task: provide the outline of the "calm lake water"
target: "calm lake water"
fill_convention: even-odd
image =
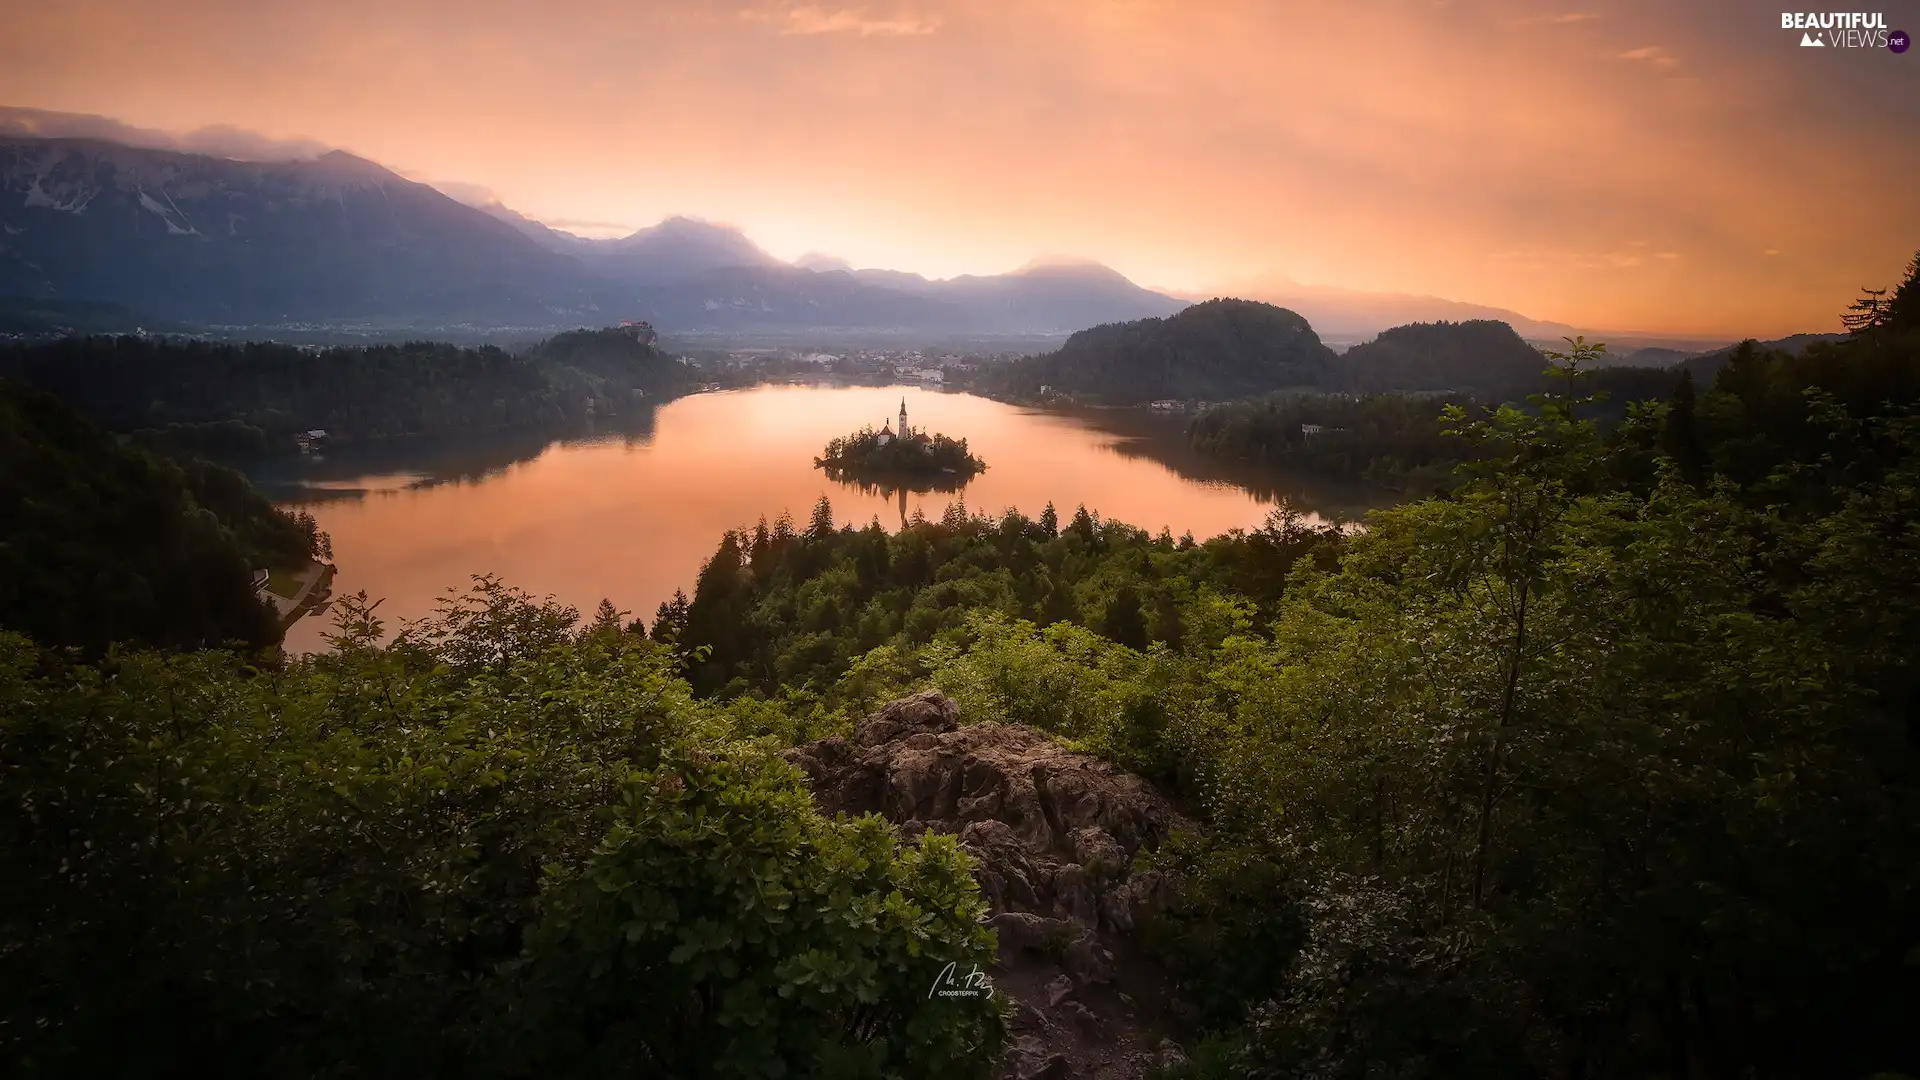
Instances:
[[[818,496],[829,496],[838,523],[898,525],[917,511],[934,518],[962,497],[971,511],[997,514],[1010,506],[1036,517],[1051,500],[1065,521],[1080,503],[1108,519],[1205,538],[1233,528],[1258,526],[1278,501],[1329,517],[1350,518],[1380,501],[1363,493],[1280,482],[1271,475],[1205,459],[1186,448],[1183,418],[1131,410],[1043,411],[919,387],[765,386],[682,398],[613,430],[565,440],[523,438],[474,444],[440,443],[308,458],[257,471],[254,479],[276,498],[312,511],[333,541],[336,596],[362,590],[383,601],[379,613],[393,630],[401,620],[427,615],[448,586],[464,587],[472,574],[491,573],[536,595],[552,595],[589,613],[603,596],[622,609],[648,616],[678,588],[688,591],[725,530],[790,513],[803,526]],[[989,467],[958,493],[889,494],[832,483],[811,462],[831,437],[894,419],[904,396],[913,426],[964,438]],[[318,651],[331,618],[303,618],[287,635],[291,651]]]

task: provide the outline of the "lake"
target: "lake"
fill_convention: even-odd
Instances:
[[[449,586],[464,588],[472,574],[491,573],[538,596],[551,595],[589,614],[603,596],[623,610],[648,616],[678,588],[688,591],[725,530],[790,513],[803,527],[819,495],[829,496],[837,522],[898,527],[916,512],[936,518],[954,501],[996,516],[1009,506],[1035,517],[1052,500],[1064,522],[1081,503],[1105,518],[1202,537],[1259,525],[1279,501],[1329,517],[1350,518],[1381,500],[1358,491],[1279,481],[1272,474],[1206,459],[1186,448],[1183,418],[1132,410],[1041,411],[923,387],[768,386],[680,398],[611,429],[561,440],[534,436],[411,443],[401,447],[323,454],[253,471],[255,481],[275,499],[310,510],[333,539],[336,596],[362,590],[383,601],[378,613],[393,631],[401,620],[426,615]],[[894,420],[904,396],[912,425],[966,440],[990,468],[957,493],[885,494],[830,482],[811,462],[831,437]],[[332,620],[325,615],[299,620],[286,636],[289,650],[320,650]]]

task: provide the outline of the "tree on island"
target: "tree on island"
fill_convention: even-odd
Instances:
[[[899,416],[900,430],[897,434],[886,424],[879,431],[867,426],[851,435],[832,439],[814,463],[834,480],[871,483],[884,481],[907,482],[902,486],[914,486],[914,482],[963,481],[987,469],[985,462],[970,454],[966,440],[912,429],[908,424],[904,399]]]

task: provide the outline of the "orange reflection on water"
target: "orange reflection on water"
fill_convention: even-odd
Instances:
[[[551,594],[589,614],[603,596],[622,609],[648,616],[678,588],[688,591],[725,530],[790,513],[803,525],[819,495],[829,496],[838,523],[898,525],[903,513],[900,499],[832,483],[811,462],[833,436],[895,420],[904,396],[913,426],[964,438],[990,468],[957,494],[906,495],[904,513],[937,517],[955,500],[996,516],[1010,506],[1036,517],[1050,500],[1065,520],[1080,503],[1108,518],[1203,537],[1260,523],[1273,503],[1230,484],[1185,479],[1155,461],[1114,451],[1114,437],[1081,418],[923,389],[770,386],[680,399],[659,409],[651,438],[610,438],[552,444],[533,457],[475,479],[409,486],[391,476],[366,477],[349,485],[367,490],[362,498],[307,503],[333,541],[336,595],[362,590],[384,601],[378,612],[389,624],[427,614],[448,586],[464,586],[471,574],[491,573],[536,595]],[[319,649],[330,619],[304,618],[288,633],[287,646],[299,652]]]

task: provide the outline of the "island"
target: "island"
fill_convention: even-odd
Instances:
[[[868,426],[851,435],[832,439],[813,463],[835,481],[888,490],[955,490],[987,467],[985,462],[970,453],[966,440],[912,429],[908,422],[906,403],[902,400],[897,433],[886,423],[877,431]]]

